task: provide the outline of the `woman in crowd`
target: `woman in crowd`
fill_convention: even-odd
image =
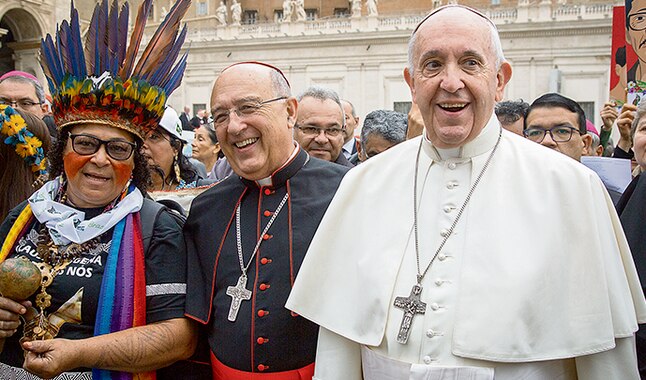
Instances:
[[[4,220],[10,210],[29,197],[42,183],[46,178],[46,162],[45,158],[50,146],[50,137],[47,127],[42,120],[33,114],[14,109],[5,105],[0,105],[0,195],[0,220]]]
[[[126,54],[126,30],[108,33],[123,50],[117,53],[96,44],[108,43],[102,39],[87,38],[88,60],[84,59],[77,10],[72,6],[71,22],[62,24],[54,39],[67,42],[56,45],[48,34],[41,46],[42,65],[52,92],[54,117],[59,131],[59,138],[49,155],[51,180],[10,212],[0,227],[0,260],[19,258],[20,265],[40,273],[40,279],[28,270],[13,273],[25,277],[11,282],[17,289],[34,280],[38,286],[33,295],[15,299],[0,297],[0,339],[4,345],[0,358],[0,377],[12,379],[62,378],[87,379],[153,379],[156,370],[190,356],[195,348],[195,326],[184,316],[186,266],[185,247],[180,224],[169,210],[144,197],[149,178],[146,160],[140,151],[145,137],[155,130],[163,113],[165,99],[179,84],[183,71],[181,64],[172,68],[184,38],[176,38],[180,20],[190,4],[190,0],[178,0],[159,28],[170,32],[171,38],[157,38],[143,51],[141,61],[135,62],[140,38],[151,0],[142,5]],[[115,4],[108,16],[106,3],[97,5],[88,35],[107,32],[107,19],[127,19],[126,7],[120,13]],[[178,378],[167,368],[156,372],[157,379]],[[159,52],[164,52],[168,64],[160,65]]]
[[[218,159],[222,157],[221,149],[215,132],[211,125],[212,124],[204,124],[194,130],[194,138],[192,144],[192,157],[204,164],[207,173],[207,178],[209,178],[212,170]]]
[[[646,294],[645,282],[646,276],[646,232],[643,224],[646,219],[646,174],[643,173],[646,169],[646,102],[641,102],[637,109],[631,128],[631,138],[633,145],[634,157],[638,165],[632,173],[638,173],[624,192],[616,207],[639,275],[642,280],[642,287]],[[640,324],[640,328],[636,335],[636,343],[639,369],[642,378],[646,378],[646,326]]]
[[[149,191],[173,191],[196,187],[199,177],[196,170],[186,157],[182,153],[185,142],[181,137],[181,122],[176,112],[171,108],[167,106],[157,129],[145,139],[143,147],[143,153],[147,157],[152,179]]]

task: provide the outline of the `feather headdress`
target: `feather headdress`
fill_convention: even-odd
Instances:
[[[128,32],[129,8],[127,1],[119,9],[117,0],[109,7],[107,0],[103,0],[96,4],[83,45],[78,13],[72,1],[70,21],[65,20],[57,29],[54,37],[48,34],[41,42],[41,65],[46,76],[52,97],[54,117],[59,129],[72,125],[90,122],[112,126],[127,130],[143,139],[156,127],[163,114],[167,98],[180,84],[186,65],[186,53],[175,63],[186,36],[186,26],[180,31],[180,21],[190,5],[190,0],[177,0],[150,40],[140,58],[136,60],[142,39],[145,25],[153,0],[143,0],[138,11],[129,45],[127,44]]]

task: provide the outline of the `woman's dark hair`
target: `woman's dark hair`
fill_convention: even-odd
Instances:
[[[134,166],[132,174],[132,183],[144,194],[150,181],[150,174],[148,169],[147,160],[141,152],[141,147],[143,144],[139,137],[133,135],[137,146],[134,152]],[[64,128],[60,133],[58,139],[50,152],[48,157],[50,165],[49,177],[52,179],[59,175],[64,174],[63,153],[70,135],[69,128]]]
[[[0,195],[0,220],[4,220],[10,210],[29,197],[36,189],[33,185],[36,179],[38,174],[33,172],[30,166],[16,152],[14,146],[0,141]],[[46,156],[50,148],[50,136],[47,127],[43,121],[35,115],[27,112],[16,109],[16,112],[21,115],[27,125],[27,129],[42,142],[41,146]],[[0,137],[3,141],[5,136]]]

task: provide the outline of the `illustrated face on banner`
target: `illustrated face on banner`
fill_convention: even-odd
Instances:
[[[630,50],[627,45],[627,79],[629,82],[635,80],[646,81],[646,0],[626,0],[626,4],[625,8],[626,16],[625,20],[626,24],[626,41],[630,48]],[[635,61],[633,55],[636,55],[637,60]]]

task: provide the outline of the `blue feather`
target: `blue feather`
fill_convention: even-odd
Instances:
[[[41,60],[44,60],[44,65],[41,65],[48,75],[52,79],[54,83],[59,83],[62,81],[63,73],[62,67],[60,65],[59,57],[53,42],[51,35],[48,34],[45,39],[41,40]],[[48,71],[45,70],[46,67]]]
[[[185,26],[180,35],[177,39],[175,34],[173,37],[174,43],[168,46],[167,52],[163,57],[162,61],[158,65],[151,73],[148,80],[151,85],[157,85],[165,80],[164,75],[168,74],[176,59],[182,46],[186,33],[186,28]]]
[[[73,69],[71,55],[71,49],[69,39],[69,35],[71,34],[70,29],[69,23],[65,19],[61,24],[60,29],[58,33],[59,41],[59,52],[61,55],[61,60],[63,64],[64,70],[67,73],[73,73]]]
[[[118,18],[118,4],[117,0],[113,0],[109,15],[107,35],[108,35],[108,51],[109,53],[108,58],[109,66],[108,68],[112,76],[116,76],[118,69],[118,38],[119,34],[118,25],[119,27]]]
[[[104,0],[99,4],[98,25],[98,39],[96,48],[98,51],[101,63],[99,68],[97,71],[97,75],[101,75],[101,74],[109,69],[109,55],[107,43],[108,37],[108,5],[106,0]]]
[[[96,4],[93,12],[89,27],[87,31],[86,36],[84,51],[87,69],[89,75],[96,75],[96,69],[98,65],[98,57],[96,53],[97,25],[97,19],[98,15],[97,10],[98,4]]]
[[[73,74],[78,78],[82,78],[87,76],[87,72],[85,62],[85,58],[83,52],[83,45],[81,39],[78,11],[74,8],[72,2],[72,14],[70,26],[71,33],[70,36],[71,38],[70,45],[73,49],[71,53],[71,58],[73,59],[74,69]]]
[[[128,34],[129,12],[129,7],[128,2],[125,2],[121,8],[121,12],[119,16],[118,39],[118,53],[117,51],[118,59],[118,65],[120,69],[124,61],[126,54],[127,40]],[[115,75],[117,74],[115,71]]]
[[[187,64],[188,53],[185,53],[180,59],[178,63],[173,69],[168,77],[167,82],[162,85],[167,95],[168,94],[172,93],[181,83],[182,78]]]

